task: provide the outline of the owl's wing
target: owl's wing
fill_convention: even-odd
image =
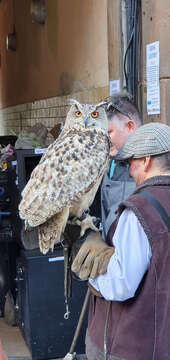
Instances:
[[[76,126],[75,127],[63,132],[61,136],[52,144],[49,147],[32,173],[30,179],[23,191],[22,196],[22,200],[19,206],[20,217],[28,222],[32,226],[37,226],[61,211],[66,206],[71,206],[80,199],[82,195],[89,191],[93,185],[97,180],[105,171],[109,154],[109,143],[108,138],[102,130],[84,128]]]

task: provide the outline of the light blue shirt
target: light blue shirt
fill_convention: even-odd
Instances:
[[[96,290],[100,291],[102,295],[106,300],[123,301],[133,297],[142,279],[150,264],[152,253],[150,244],[144,231],[135,214],[130,209],[125,209],[121,215],[115,232],[113,237],[112,242],[115,247],[115,251],[108,264],[107,271],[105,274],[97,276],[96,279],[89,279],[90,283]]]

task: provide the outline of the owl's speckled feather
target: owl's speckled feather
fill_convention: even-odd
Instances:
[[[90,108],[90,112],[86,110],[86,114],[83,117],[83,104],[78,105],[74,104],[69,111],[64,128],[61,134],[54,143],[49,146],[46,152],[42,157],[39,163],[33,171],[29,180],[22,194],[22,200],[19,206],[20,217],[26,221],[32,227],[39,226],[39,240],[40,250],[45,254],[50,248],[53,249],[54,243],[59,242],[66,225],[68,218],[72,216],[80,217],[84,211],[87,211],[93,200],[104,173],[108,165],[109,151],[109,141],[106,130],[106,124],[101,128],[100,123],[107,123],[105,112],[101,106]],[[96,111],[101,112],[103,118],[98,119],[99,121],[96,126],[97,119],[90,119],[92,111]],[[74,118],[74,114],[81,108],[82,115],[81,118]]]

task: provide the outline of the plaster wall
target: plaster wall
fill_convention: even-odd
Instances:
[[[30,12],[30,0],[8,0],[0,2],[0,109],[37,100],[70,94],[80,91],[86,91],[87,89],[102,88],[108,85],[108,61],[107,38],[107,0],[88,0],[84,1],[76,0],[50,0],[46,1],[46,21],[44,25],[32,23]],[[7,50],[5,44],[7,34],[13,32],[14,24],[17,35],[17,50],[13,51]]]

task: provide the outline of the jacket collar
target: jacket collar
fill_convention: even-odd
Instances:
[[[158,175],[160,176],[155,176],[150,178],[146,180],[142,183],[135,189],[134,194],[138,192],[140,190],[148,186],[169,186],[170,184],[170,175]]]

